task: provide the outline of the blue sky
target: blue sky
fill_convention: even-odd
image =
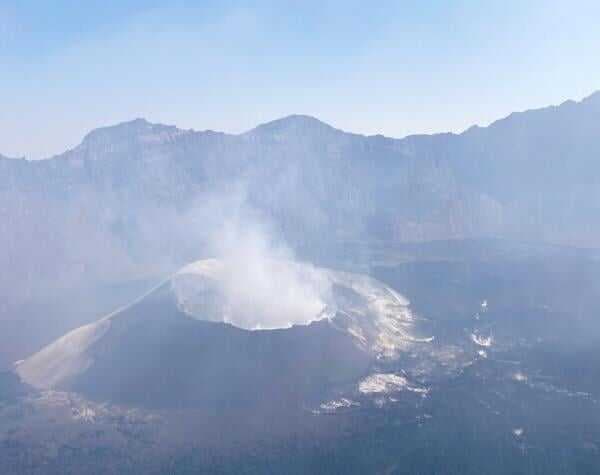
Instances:
[[[168,2],[124,0],[118,2],[50,0],[0,0],[0,154],[41,158],[75,146],[90,129],[138,117],[188,128],[242,132],[260,123],[294,113],[310,114],[347,131],[400,137],[411,133],[458,132],[474,124],[485,125],[511,112],[582,98],[600,88],[600,1],[521,0],[489,1],[344,1]]]

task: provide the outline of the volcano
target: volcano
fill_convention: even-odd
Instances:
[[[403,375],[387,375],[389,381],[404,381],[411,367],[422,377],[433,368],[441,352],[433,336],[428,333],[425,321],[412,313],[408,300],[391,288],[369,276],[325,269],[294,261],[274,260],[263,263],[263,272],[275,278],[261,284],[262,275],[251,275],[227,261],[209,259],[192,263],[130,305],[95,322],[70,332],[18,365],[16,371],[26,383],[37,388],[77,392],[90,399],[158,408],[296,407],[306,407],[364,387],[369,378],[404,359]]]

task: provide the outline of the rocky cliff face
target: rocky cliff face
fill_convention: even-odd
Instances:
[[[260,126],[242,135],[179,130],[175,127],[148,123],[141,119],[91,132],[78,147],[52,159],[33,162],[0,158],[0,288],[11,295],[31,293],[37,284],[68,285],[79,278],[99,279],[161,272],[203,255],[203,241],[206,225],[199,211],[216,189],[221,197],[243,189],[243,199],[267,218],[293,248],[316,260],[342,241],[399,242],[496,236],[579,245],[597,245],[600,237],[600,221],[594,219],[600,206],[600,92],[579,103],[567,102],[559,106],[514,114],[485,128],[472,128],[460,135],[411,136],[401,140],[345,133],[308,116],[292,116]]]

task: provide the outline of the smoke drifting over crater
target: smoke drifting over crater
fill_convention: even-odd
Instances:
[[[198,221],[209,223],[212,230],[206,237],[206,253],[214,258],[187,266],[176,278],[181,299],[189,305],[191,298],[202,307],[202,318],[206,318],[212,307],[215,313],[208,318],[230,323],[238,327],[250,330],[285,328],[309,323],[320,318],[331,299],[331,283],[326,271],[297,260],[293,251],[283,240],[267,218],[248,205],[244,185],[236,184],[224,192],[212,193],[195,212]],[[192,282],[198,272],[202,274],[202,297],[198,300],[198,282]],[[210,284],[204,279],[210,275]]]

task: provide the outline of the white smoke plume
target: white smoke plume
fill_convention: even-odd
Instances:
[[[233,325],[250,330],[284,328],[299,324],[307,324],[319,318],[331,293],[331,284],[326,272],[296,259],[293,250],[278,237],[278,233],[268,222],[267,218],[248,205],[244,185],[237,184],[225,190],[205,196],[203,203],[195,212],[196,218],[207,226],[207,254],[218,259],[219,265],[216,281],[223,299],[225,311],[224,319]]]

